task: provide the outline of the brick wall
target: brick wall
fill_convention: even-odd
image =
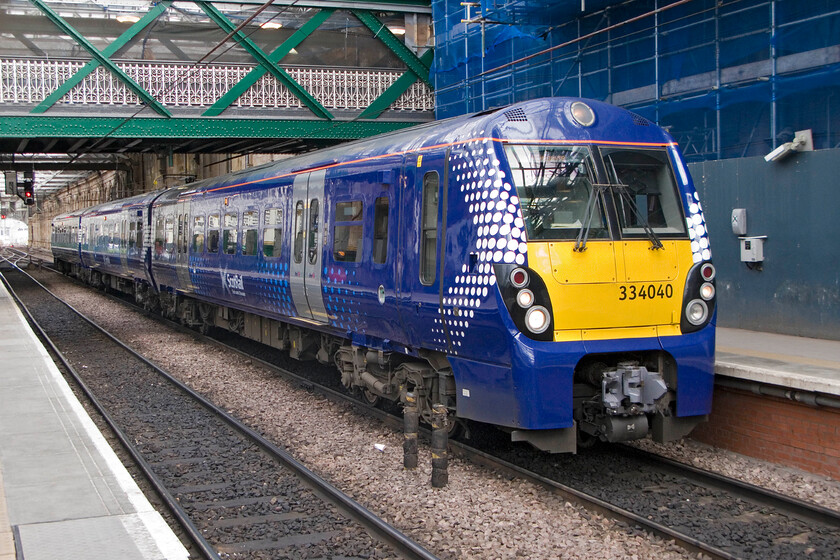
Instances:
[[[756,395],[734,389],[715,387],[713,409],[708,423],[702,424],[691,434],[693,438],[703,442],[749,456],[802,469],[817,474],[826,475],[840,481],[840,410],[825,408],[817,408],[778,398]]]

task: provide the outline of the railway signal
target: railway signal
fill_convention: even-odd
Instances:
[[[34,174],[31,172],[24,172],[24,178],[23,182],[24,194],[23,199],[25,205],[35,205],[34,192]]]

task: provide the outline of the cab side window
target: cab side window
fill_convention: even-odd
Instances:
[[[437,241],[439,194],[439,177],[437,172],[432,171],[425,174],[423,180],[423,194],[421,224],[421,246],[420,279],[422,284],[427,285],[433,284],[436,278],[437,258]]]
[[[374,211],[373,258],[374,263],[381,264],[387,262],[388,252],[388,239],[389,197],[380,197],[375,200]]]

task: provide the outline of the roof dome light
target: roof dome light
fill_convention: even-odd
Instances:
[[[595,115],[593,110],[585,103],[578,101],[571,103],[570,109],[571,114],[575,122],[582,126],[587,127],[592,126],[595,121]]]

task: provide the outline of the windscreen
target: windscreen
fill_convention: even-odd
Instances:
[[[591,154],[587,147],[576,146],[507,145],[505,149],[522,210],[529,239],[555,240],[576,238],[582,229],[589,227],[588,238],[609,238],[609,231],[604,216],[602,200],[598,190],[592,187],[595,182]]]
[[[617,148],[602,148],[601,152],[603,157],[616,206],[622,237],[639,237],[648,235],[648,229],[658,236],[678,236],[685,233],[686,224],[668,154],[663,150],[652,150]]]

